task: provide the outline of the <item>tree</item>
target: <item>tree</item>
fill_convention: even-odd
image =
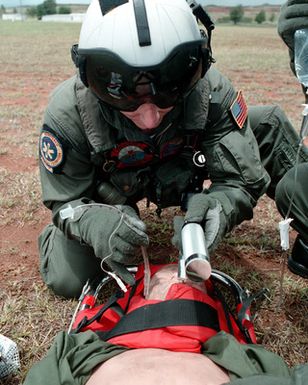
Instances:
[[[55,14],[57,13],[56,8],[56,1],[54,0],[45,0],[43,3],[38,5],[37,8],[37,15],[39,19],[44,15]]]
[[[43,3],[45,9],[45,13],[46,15],[50,14],[54,14],[57,13],[56,10],[57,5],[55,0],[45,0]]]
[[[272,13],[269,19],[270,22],[274,22],[275,20],[275,15],[276,14]]]
[[[26,12],[27,16],[32,17],[36,17],[37,15],[37,7],[30,7],[26,9]]]
[[[58,10],[58,13],[61,14],[70,14],[71,12],[71,8],[66,6],[60,6]]]
[[[258,24],[262,24],[265,20],[266,22],[266,14],[264,10],[262,10],[256,15],[255,20]]]
[[[234,24],[238,24],[242,19],[244,15],[244,10],[242,5],[238,5],[240,6],[233,7],[230,12],[229,15],[230,15],[230,19],[232,20]]]
[[[0,15],[2,15],[6,13],[6,10],[3,4],[2,3],[0,11]]]

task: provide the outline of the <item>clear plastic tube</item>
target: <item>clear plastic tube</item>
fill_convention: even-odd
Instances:
[[[149,295],[150,283],[151,275],[149,261],[148,255],[145,247],[143,246],[141,246],[142,256],[143,256],[144,268],[144,295],[145,299],[147,299]]]

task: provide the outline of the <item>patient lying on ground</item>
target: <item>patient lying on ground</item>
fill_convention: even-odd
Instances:
[[[112,358],[97,367],[97,368],[85,385],[146,385],[189,385],[219,385],[229,382],[229,377],[224,370],[200,353],[180,352],[175,352],[163,349],[144,348],[130,350]],[[179,283],[177,272],[177,265],[168,265],[155,273],[151,280],[148,299],[164,300],[169,290],[173,284]],[[204,282],[195,282],[187,280],[186,284],[191,286],[203,292],[206,292]]]

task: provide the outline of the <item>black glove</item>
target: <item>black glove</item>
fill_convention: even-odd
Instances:
[[[290,65],[293,72],[295,75],[294,62],[294,34],[296,30],[301,29],[308,28],[308,4],[307,0],[289,0],[282,6],[278,22],[278,32],[281,37],[290,49],[290,53],[291,61]]]
[[[72,238],[79,239],[85,243],[93,247],[95,255],[103,260],[109,266],[111,270],[118,274],[124,281],[130,285],[134,283],[134,278],[123,265],[131,263],[131,259],[136,255],[136,247],[148,245],[149,241],[146,231],[146,225],[141,221],[136,213],[131,207],[125,206],[93,205],[89,204],[89,207],[83,208],[81,213],[77,218],[70,221],[69,226],[69,232]]]
[[[204,228],[206,246],[209,252],[213,251],[227,231],[227,219],[220,202],[213,194],[208,194],[200,193],[193,196],[188,203],[188,209],[185,216],[184,221],[198,223],[202,224]],[[181,230],[183,221],[178,217],[174,217],[174,235],[171,242],[181,251]]]

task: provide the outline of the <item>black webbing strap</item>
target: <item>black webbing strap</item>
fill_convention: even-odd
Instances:
[[[135,16],[137,31],[139,42],[139,46],[144,47],[142,46],[147,46],[151,45],[151,40],[149,27],[145,5],[144,0],[133,0],[133,4],[134,8]]]
[[[123,316],[113,329],[107,332],[97,332],[100,338],[106,341],[113,337],[135,332],[171,326],[203,326],[218,331],[220,331],[217,311],[211,306],[205,303],[198,301],[182,299],[170,300],[164,301],[154,304],[146,305],[135,310]]]

